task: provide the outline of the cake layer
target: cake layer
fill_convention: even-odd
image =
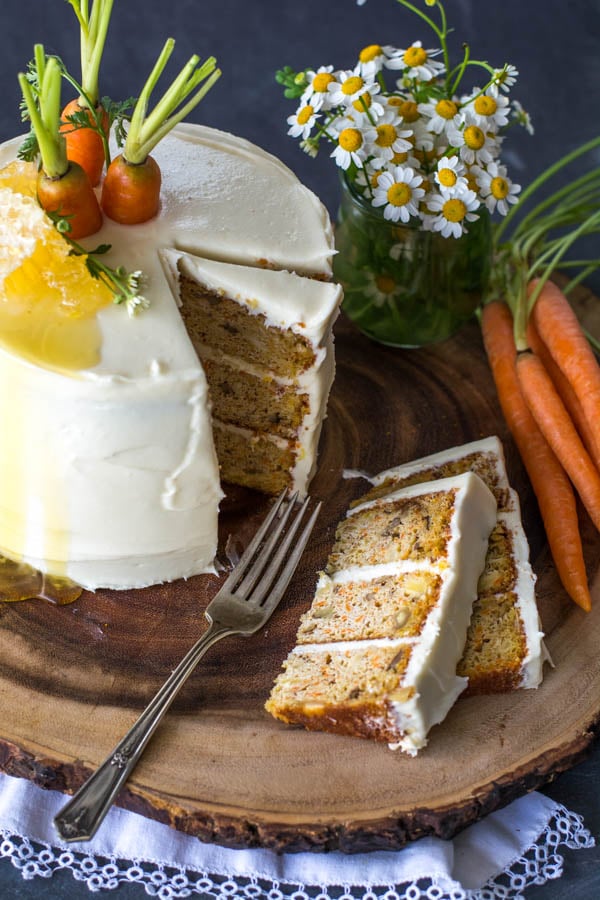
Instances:
[[[251,432],[232,425],[223,424],[217,420],[213,420],[213,434],[222,480],[267,493],[276,495],[286,488],[291,490],[295,489],[294,470],[299,449],[298,445],[293,442]]]
[[[425,745],[430,728],[443,719],[468,682],[455,673],[464,645],[479,576],[484,564],[489,535],[496,519],[496,500],[478,476],[470,472],[433,483],[411,486],[351,509],[339,527],[327,567],[329,575],[321,575],[311,609],[301,618],[296,647],[289,655],[266,704],[267,710],[283,721],[317,729],[379,739],[412,755]]]
[[[499,692],[521,688],[536,688],[542,680],[544,661],[549,658],[544,645],[535,597],[535,579],[529,560],[529,548],[521,522],[519,498],[509,484],[501,442],[495,435],[481,440],[449,449],[383,472],[372,478],[373,487],[362,499],[381,497],[403,486],[421,483],[468,471],[474,472],[483,479],[498,500],[498,519],[490,537],[485,566],[478,585],[478,599],[475,603],[464,654],[457,671],[469,679],[468,694]]]

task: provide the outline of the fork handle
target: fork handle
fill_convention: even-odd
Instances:
[[[181,661],[127,733],[115,747],[96,771],[89,778],[55,817],[54,823],[60,837],[67,842],[90,840],[102,822],[117,795],[131,774],[151,737],[180,689],[208,649],[219,640],[235,632],[212,623],[206,631]]]

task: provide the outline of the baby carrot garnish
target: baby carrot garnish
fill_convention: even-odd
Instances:
[[[102,226],[102,215],[96,196],[85,171],[78,164],[68,160],[65,140],[59,129],[61,71],[57,60],[51,57],[47,59],[42,45],[35,45],[35,61],[38,89],[37,103],[26,76],[22,72],[18,76],[27,110],[36,136],[41,158],[41,165],[37,180],[37,193],[40,204],[47,212],[67,220],[70,226],[69,235],[76,239],[93,234]]]
[[[514,338],[512,315],[507,305],[500,301],[493,301],[482,308],[481,323],[484,343],[503,414],[517,446],[535,492],[550,548],[560,579],[569,596],[586,612],[592,608],[585,567],[574,493],[567,475],[537,425],[523,396],[517,374],[517,353]]]
[[[68,158],[82,166],[88,174],[92,185],[98,185],[105,161],[108,166],[109,159],[107,138],[109,127],[109,116],[100,103],[99,90],[99,70],[114,0],[94,0],[91,11],[87,0],[67,0],[75,11],[80,27],[81,73],[81,95],[67,104],[61,114],[61,130],[65,136]]]
[[[524,352],[517,357],[517,373],[520,386],[528,406],[542,433],[550,445],[573,484],[596,527],[600,530],[600,476],[584,446],[562,401],[540,359],[531,352]]]
[[[117,222],[124,224],[138,224],[151,218],[158,212],[160,200],[160,171],[154,159],[149,155],[159,141],[195,107],[215,83],[221,73],[216,67],[216,61],[212,56],[199,66],[200,58],[194,54],[183,68],[148,116],[147,110],[152,92],[166,65],[175,45],[174,39],[168,39],[136,102],[122,155],[113,160],[108,169],[103,185],[101,202],[105,213]]]

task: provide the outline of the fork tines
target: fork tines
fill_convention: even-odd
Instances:
[[[296,568],[310,535],[322,504],[317,504],[294,544],[295,539],[310,502],[310,496],[297,508],[298,492],[286,499],[287,490],[283,490],[277,499],[265,520],[242,555],[238,563],[225,582],[222,589],[234,594],[241,599],[251,600],[254,605],[260,605],[268,593],[268,605],[275,605],[280,599]],[[289,550],[289,557],[283,566]]]

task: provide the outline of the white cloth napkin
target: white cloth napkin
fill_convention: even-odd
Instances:
[[[318,900],[372,900],[376,898],[420,900],[475,900],[494,897],[517,900],[526,886],[561,876],[562,870],[561,846],[577,849],[595,845],[580,817],[539,793],[531,793],[465,830],[452,841],[426,837],[399,851],[347,855],[335,852],[324,854],[303,853],[279,855],[267,850],[234,850],[204,843],[136,814],[113,807],[92,842],[66,845],[58,840],[51,821],[67,799],[60,793],[42,790],[27,781],[0,774],[0,856],[10,858],[26,878],[49,877],[58,869],[69,869],[93,891],[115,888],[121,882],[139,882],[149,894],[165,900],[199,894],[217,898],[233,897],[308,900],[308,889],[317,887]]]

